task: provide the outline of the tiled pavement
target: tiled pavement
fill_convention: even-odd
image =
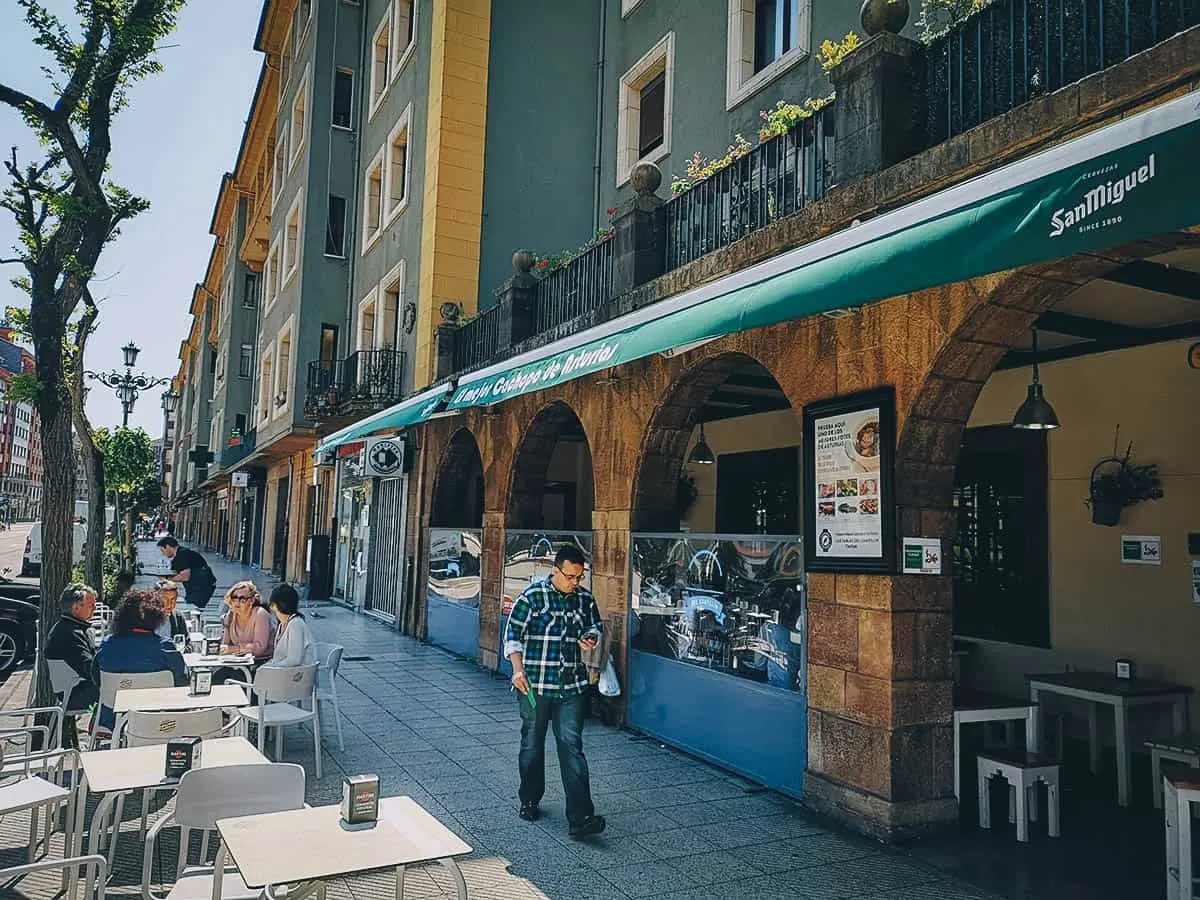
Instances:
[[[563,793],[550,740],[544,820],[532,825],[516,818],[518,707],[506,684],[475,665],[401,635],[375,621],[327,604],[307,610],[317,638],[346,646],[339,682],[346,749],[338,749],[332,721],[325,722],[324,777],[308,779],[308,802],[321,805],[339,801],[343,774],[373,772],[380,776],[384,795],[409,794],[476,849],[461,865],[473,898],[579,900],[618,898],[835,900],[841,898],[888,900],[999,900],[902,851],[834,830],[793,802],[648,740],[589,720],[584,737],[597,807],[609,820],[604,836],[581,844],[568,840],[562,808]],[[141,864],[134,803],[129,805],[109,896],[137,896]],[[394,895],[391,876],[381,873],[331,885],[329,896],[357,900]],[[16,864],[26,845],[27,819],[17,815],[0,822],[0,866]],[[411,897],[452,896],[450,882],[438,866],[412,872],[407,885]],[[284,756],[311,769],[311,739],[299,728],[290,730]],[[56,880],[29,879],[1,896],[49,898],[55,894]],[[232,582],[226,567],[217,563],[220,583]]]

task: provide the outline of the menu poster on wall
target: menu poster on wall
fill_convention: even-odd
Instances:
[[[804,411],[806,562],[809,571],[842,572],[893,572],[895,564],[895,519],[892,474],[895,440],[894,394],[890,387],[807,405]]]

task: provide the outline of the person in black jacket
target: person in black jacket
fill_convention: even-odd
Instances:
[[[99,700],[99,684],[94,678],[93,665],[96,652],[88,630],[91,618],[96,608],[97,592],[87,584],[73,583],[66,588],[60,596],[60,617],[48,634],[45,654],[46,660],[60,660],[83,679],[72,690],[68,710],[81,711]],[[68,742],[74,739],[74,719],[67,719],[70,727],[64,728],[64,737]]]

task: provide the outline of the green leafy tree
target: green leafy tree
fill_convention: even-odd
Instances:
[[[0,207],[13,215],[19,236],[11,256],[0,258],[0,264],[16,264],[26,271],[12,282],[29,296],[29,325],[36,362],[35,402],[40,416],[45,468],[42,511],[43,539],[41,641],[57,618],[56,601],[70,575],[75,471],[71,435],[74,419],[64,349],[72,319],[88,304],[88,287],[103,249],[118,236],[121,224],[147,209],[147,202],[108,179],[113,117],[129,103],[129,87],[160,69],[155,54],[157,42],[173,30],[184,0],[74,0],[74,22],[69,24],[38,0],[15,0],[24,13],[31,40],[48,56],[47,64],[31,74],[29,91],[0,82],[0,102],[17,110],[39,146],[37,159],[22,160],[15,147],[3,163],[9,182],[0,198]],[[46,705],[53,697],[44,671],[38,679],[38,705]],[[53,94],[47,100],[34,95],[41,91]]]
[[[155,478],[155,455],[151,438],[143,429],[118,428],[114,430],[99,428],[94,433],[95,441],[103,456],[105,484],[117,495],[118,518],[123,524],[121,546],[122,568],[132,568],[131,563],[133,559],[131,538],[134,513],[134,498],[143,491],[145,483]]]
[[[951,28],[972,14],[989,5],[993,0],[923,0],[920,14],[915,23],[923,42],[928,43],[944,34]]]

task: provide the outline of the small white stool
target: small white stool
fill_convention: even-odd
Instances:
[[[1009,821],[1016,824],[1018,842],[1028,842],[1028,822],[1037,820],[1037,784],[1040,780],[1047,786],[1048,832],[1051,837],[1059,837],[1059,763],[1049,758],[1028,752],[1002,753],[989,752],[978,756],[978,787],[980,828],[989,829],[991,825],[989,781],[992,776],[999,775],[1009,784]]]
[[[1166,874],[1167,890],[1167,900],[1195,900],[1191,852],[1192,846],[1192,803],[1200,804],[1200,768],[1170,768],[1162,777],[1161,786],[1165,799]]]
[[[1162,810],[1164,797],[1162,762],[1167,761],[1180,763],[1193,768],[1200,767],[1200,734],[1184,734],[1173,737],[1149,740],[1144,743],[1151,753],[1151,771],[1154,807]]]

